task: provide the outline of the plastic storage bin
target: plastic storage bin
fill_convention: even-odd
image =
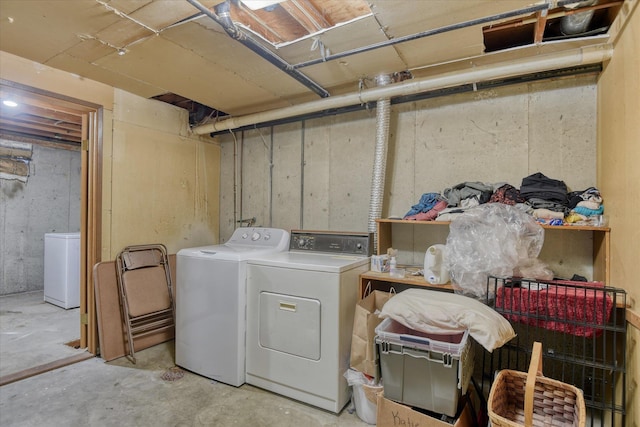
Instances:
[[[375,340],[380,360],[380,365],[385,397],[407,405],[455,417],[460,396],[466,392],[473,369],[473,358],[471,342],[468,332],[445,334],[430,334],[410,329],[388,317],[375,329],[376,335]]]
[[[44,237],[44,300],[65,309],[80,307],[80,232],[72,233],[46,233]]]

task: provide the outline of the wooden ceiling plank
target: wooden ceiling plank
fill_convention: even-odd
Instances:
[[[287,39],[288,35],[281,34],[278,30],[286,29],[284,26],[279,26],[277,31],[274,26],[268,23],[256,13],[249,8],[239,7],[232,3],[231,9],[236,9],[237,16],[241,23],[266,39],[273,43],[278,43]]]
[[[287,0],[280,5],[310,33],[313,33],[325,28],[329,28],[331,25],[319,11],[307,0]]]
[[[45,132],[46,134],[71,136],[75,137],[80,138],[80,132],[62,129],[56,127],[39,125],[40,124],[28,123],[21,123],[17,121],[8,121],[0,117],[0,124],[2,124],[4,129],[23,129],[23,133],[29,133],[32,131],[36,131]]]
[[[334,26],[340,23],[348,22],[357,17],[367,15],[372,12],[370,1],[360,0],[352,0],[348,1],[340,0],[301,0],[310,3],[314,5],[315,9],[319,11],[320,15],[325,17],[328,22],[330,27]],[[398,2],[389,2],[385,0],[381,0],[389,4],[395,4]]]
[[[61,101],[57,102],[51,101],[51,99],[47,97],[39,97],[33,97],[25,98],[24,102],[30,105],[47,109],[59,112],[76,116],[81,116],[86,113],[86,111],[78,108],[78,104],[75,104],[68,102]]]
[[[33,106],[28,106],[28,110],[17,113],[18,114],[22,113],[40,117],[57,121],[60,121],[77,125],[81,125],[81,116],[74,115],[45,108]]]
[[[615,7],[621,5],[624,1],[612,1],[612,2],[601,4],[570,10],[559,8],[554,9],[547,13],[546,20],[561,18],[566,16],[589,11]],[[483,32],[488,33],[486,32],[499,31],[507,28],[511,28],[539,22],[538,14],[527,17],[520,18],[513,20],[507,21],[503,23],[493,25],[483,28]]]
[[[54,123],[40,122],[33,120],[26,120],[22,118],[17,119],[13,119],[4,117],[0,117],[0,122],[4,123],[13,124],[17,126],[22,126],[27,127],[32,126],[37,129],[50,131],[54,133],[64,133],[75,132],[79,133],[79,128],[70,128],[58,126]]]
[[[534,32],[534,43],[538,44],[542,42],[547,21],[548,11],[547,9],[536,12],[537,20]]]
[[[80,142],[80,138],[74,135],[60,134],[56,138],[55,134],[50,133],[52,132],[43,131],[29,127],[30,128],[25,128],[17,126],[7,125],[3,124],[2,128],[2,132],[10,132],[30,136],[38,136],[50,139],[59,140],[63,140],[76,142]]]
[[[14,120],[15,122],[24,123],[26,124],[31,123],[50,127],[53,129],[62,129],[74,131],[78,131],[79,132],[81,128],[81,124],[76,124],[60,121],[53,120],[42,117],[32,115],[28,113],[24,113],[17,116]]]
[[[80,105],[58,99],[54,100],[48,96],[34,93],[30,93],[7,90],[6,86],[5,87],[0,88],[0,97],[4,98],[10,98],[21,104],[25,104],[74,115],[79,116],[87,112],[79,108]]]
[[[5,129],[0,129],[0,139],[3,139],[13,141],[23,142],[45,147],[56,149],[60,149],[72,151],[80,151],[80,141],[63,140],[52,142],[45,139],[39,138],[37,136],[23,135],[18,135],[9,131],[5,131]]]

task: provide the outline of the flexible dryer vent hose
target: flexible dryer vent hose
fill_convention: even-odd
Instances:
[[[385,179],[389,134],[390,108],[390,98],[382,98],[377,100],[376,112],[377,116],[376,137],[375,154],[373,168],[371,191],[369,214],[368,231],[374,234],[374,252],[376,252],[377,245],[376,220],[381,217],[384,195]],[[384,86],[391,83],[391,75],[381,75],[376,78],[377,86]]]

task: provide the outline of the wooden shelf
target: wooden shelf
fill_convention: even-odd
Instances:
[[[544,224],[539,224],[546,230],[562,232],[584,231],[593,233],[593,280],[603,282],[607,285],[611,286],[610,281],[610,227],[589,226],[579,225],[569,225],[555,226]],[[392,232],[393,226],[403,226],[410,225],[422,227],[441,227],[450,225],[451,221],[421,221],[397,219],[377,219],[377,247],[375,248],[377,254],[385,254],[388,248],[392,247],[393,234]]]
[[[376,219],[377,224],[405,224],[425,226],[439,226],[450,225],[451,221],[419,221],[413,220],[391,219]],[[546,229],[566,230],[585,231],[594,231],[609,232],[611,228],[607,227],[578,225],[565,225],[557,226],[545,224],[539,224]]]
[[[371,290],[379,290],[388,291],[393,287],[397,293],[408,288],[426,288],[432,290],[444,291],[449,292],[453,292],[453,286],[449,283],[442,285],[434,285],[427,282],[423,276],[419,276],[405,275],[403,278],[393,277],[388,273],[369,271],[360,275],[360,288],[359,295],[361,299],[364,295],[368,283],[371,283]]]

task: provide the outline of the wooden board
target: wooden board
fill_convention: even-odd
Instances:
[[[84,352],[79,354],[60,359],[17,372],[0,377],[0,386],[2,386],[28,378],[36,375],[63,367],[89,359],[94,357],[94,355],[88,352]]]
[[[127,354],[127,348],[126,333],[121,315],[115,261],[97,263],[94,267],[94,280],[100,356],[106,361],[114,360]],[[134,349],[138,351],[169,340],[174,339],[174,329],[163,331],[138,338],[134,342]],[[176,255],[169,255],[169,263],[171,272],[174,299],[175,297],[175,289]]]
[[[637,329],[640,330],[640,315],[636,312],[629,308],[627,308],[626,311],[626,319],[629,324],[633,326]]]

